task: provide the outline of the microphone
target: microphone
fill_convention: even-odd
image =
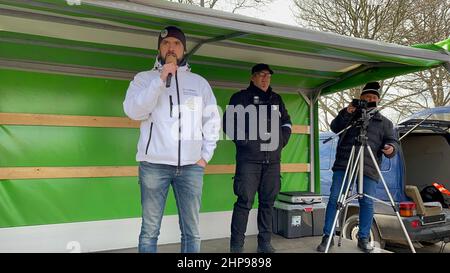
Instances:
[[[175,64],[177,63],[177,59],[176,56],[172,55],[170,55],[166,56],[165,64],[166,63],[175,63]],[[166,88],[169,88],[171,84],[172,73],[169,73],[166,80]]]

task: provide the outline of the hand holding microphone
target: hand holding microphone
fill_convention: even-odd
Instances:
[[[163,72],[161,76],[162,76],[162,79],[166,73],[167,76],[166,79],[166,88],[170,87],[171,81],[171,79],[174,73],[176,73],[177,65],[177,59],[175,55],[174,55],[171,54],[166,56],[166,61],[165,59],[166,64],[163,67]]]

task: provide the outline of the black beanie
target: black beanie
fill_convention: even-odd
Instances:
[[[184,34],[183,31],[178,28],[174,26],[168,26],[160,32],[158,39],[158,50],[160,45],[160,44],[163,39],[168,37],[172,37],[176,38],[181,41],[184,47],[184,51],[187,51],[186,43],[186,39]]]
[[[377,82],[368,82],[363,88],[361,94],[361,96],[368,93],[377,95],[379,99],[380,97],[380,92],[379,94],[380,84]]]

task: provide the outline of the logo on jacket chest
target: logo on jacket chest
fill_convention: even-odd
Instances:
[[[199,92],[197,90],[188,88],[183,88],[182,91],[184,96],[200,96]]]
[[[201,97],[199,91],[198,91],[194,89],[187,88],[183,88],[182,91],[184,99],[183,99],[186,110],[193,111],[197,111],[200,109],[201,101],[202,98]]]

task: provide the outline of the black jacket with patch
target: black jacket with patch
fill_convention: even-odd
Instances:
[[[232,139],[236,146],[236,162],[242,162],[275,163],[280,163],[282,148],[287,144],[291,134],[291,121],[281,96],[272,91],[271,87],[265,92],[258,88],[251,82],[248,88],[233,94],[228,105],[238,107],[232,111],[228,106],[223,117],[223,131]],[[270,132],[272,124],[274,118],[278,119],[278,124],[274,132]],[[251,108],[256,109],[257,116],[252,118],[246,110],[250,110]],[[264,132],[269,132],[278,135],[278,143],[275,139]],[[262,145],[267,145],[272,142],[274,149],[264,149]],[[233,128],[227,128],[227,121],[232,122]],[[226,114],[230,115],[228,120]],[[251,127],[257,130],[250,130]],[[266,111],[262,110],[266,106]],[[260,135],[262,131],[264,135]],[[240,133],[241,138],[238,138]]]

